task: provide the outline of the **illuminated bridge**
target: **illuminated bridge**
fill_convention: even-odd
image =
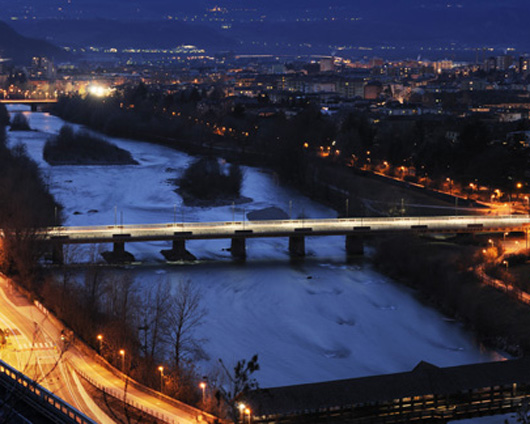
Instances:
[[[32,111],[37,111],[39,107],[55,104],[57,103],[57,99],[0,99],[0,103],[7,104],[17,104],[26,105],[30,106]]]
[[[125,243],[153,241],[173,241],[172,249],[163,252],[168,260],[182,260],[191,256],[186,250],[186,240],[211,239],[231,239],[231,254],[236,258],[243,259],[246,255],[246,240],[250,238],[264,238],[281,237],[289,239],[289,252],[294,256],[305,256],[305,238],[320,236],[345,236],[346,252],[351,255],[363,254],[363,237],[387,233],[429,233],[433,234],[448,233],[509,232],[521,231],[527,233],[530,223],[530,215],[513,215],[511,216],[465,216],[381,218],[310,219],[255,221],[240,221],[197,223],[177,223],[72,227],[52,227],[41,232],[45,241],[51,241],[54,247],[54,262],[62,262],[63,244],[114,243],[114,252],[107,252],[106,260],[127,262],[127,254],[132,261],[132,256],[125,251]]]

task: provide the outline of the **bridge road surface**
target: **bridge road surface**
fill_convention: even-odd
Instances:
[[[175,223],[113,226],[53,227],[41,230],[46,239],[60,238],[62,243],[109,243],[114,241],[142,241],[171,240],[176,238],[189,239],[212,239],[242,237],[248,238],[267,237],[342,235],[358,233],[368,234],[380,232],[410,232],[419,231],[432,233],[522,230],[525,226],[530,226],[530,215],[511,215],[507,216],[455,216],[433,217],[375,218],[318,219],[275,221],[240,221],[197,223]],[[114,236],[121,235],[126,237],[118,240]]]
[[[124,389],[124,381],[96,361],[93,357],[74,347],[70,347],[61,355],[61,332],[62,328],[56,320],[49,317],[36,306],[29,302],[10,287],[8,279],[0,275],[0,328],[6,330],[8,337],[8,346],[0,351],[0,358],[17,369],[36,380],[44,387],[101,424],[110,424],[114,423],[96,404],[88,395],[82,386],[77,371],[85,374],[101,386],[122,394]],[[127,389],[127,400],[155,412],[164,421],[177,424],[196,424],[198,416],[179,408],[135,387],[131,383]]]

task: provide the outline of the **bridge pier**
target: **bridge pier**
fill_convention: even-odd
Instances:
[[[69,237],[54,237],[53,236],[51,245],[52,249],[52,263],[58,265],[63,265],[64,263],[64,245],[62,241],[61,240],[66,238],[67,239]]]
[[[364,254],[364,242],[362,237],[357,235],[347,235],[346,238],[345,244],[347,256],[351,256],[362,255]]]
[[[196,260],[196,257],[192,254],[186,249],[186,239],[173,239],[172,250],[161,250],[162,255],[166,258],[167,261],[191,261]]]
[[[291,256],[294,257],[304,257],[305,255],[305,237],[301,236],[292,236],[290,237],[289,238],[289,251]]]
[[[113,251],[107,251],[102,253],[102,255],[107,262],[111,264],[115,264],[128,263],[133,262],[135,259],[133,255],[125,250],[125,240],[130,239],[131,235],[129,234],[118,234],[113,236]]]
[[[31,106],[31,112],[37,112],[38,110],[37,104],[32,103]]]
[[[245,260],[246,258],[246,238],[242,237],[237,237],[239,238],[232,238],[231,241],[231,249],[230,247],[231,254],[234,259],[241,260]]]

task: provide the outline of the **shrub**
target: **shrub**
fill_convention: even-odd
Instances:
[[[238,165],[230,165],[228,172],[221,167],[217,159],[211,158],[203,158],[196,161],[189,166],[179,181],[181,191],[196,198],[201,199],[233,198],[239,197],[242,183],[242,171]]]
[[[24,114],[20,112],[16,113],[11,122],[10,130],[13,131],[30,131],[31,129],[28,120]]]

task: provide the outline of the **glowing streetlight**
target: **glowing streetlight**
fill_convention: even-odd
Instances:
[[[99,334],[97,335],[98,345],[98,352],[100,355],[102,351],[102,347],[103,335]]]
[[[158,370],[160,373],[160,390],[163,394],[164,372],[164,367],[159,365]]]
[[[247,406],[244,411],[246,416],[248,417],[248,423],[250,424],[251,422],[251,411]]]
[[[121,364],[122,372],[125,372],[125,350],[123,349],[122,348],[119,352],[119,353],[121,357]]]
[[[92,95],[100,98],[108,96],[110,93],[110,89],[96,84],[91,84],[88,88],[88,92]]]
[[[240,414],[240,419],[243,424],[244,421],[244,411],[247,409],[245,404],[241,403],[239,403],[238,407]]]
[[[201,388],[202,392],[202,402],[204,406],[205,400],[205,391],[207,386],[206,382],[202,381],[204,382],[200,382],[199,387]]]

